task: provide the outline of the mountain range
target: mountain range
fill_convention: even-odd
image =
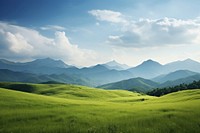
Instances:
[[[182,78],[184,78],[198,74],[199,73],[187,70],[176,70],[178,71],[171,72],[171,73],[158,76],[150,80],[161,83],[163,83],[167,81],[171,81],[176,80]]]
[[[163,65],[158,62],[151,60],[145,61],[138,65],[134,67],[130,67],[126,65],[118,63],[115,61],[108,62],[104,64],[98,64],[94,66],[88,67],[79,68],[75,66],[69,65],[60,60],[56,60],[49,58],[43,59],[37,59],[33,61],[21,63],[22,62],[14,62],[3,59],[0,59],[0,81],[5,81],[26,82],[37,83],[44,82],[53,81],[72,84],[76,84],[90,86],[95,87],[97,86],[108,89],[121,89],[134,90],[144,92],[149,89],[157,87],[163,87],[175,85],[178,83],[193,82],[191,81],[200,79],[199,73],[200,71],[200,63],[190,59],[179,61],[174,62]]]
[[[80,77],[77,75],[58,74],[44,75],[39,75],[30,73],[22,72],[16,72],[6,69],[0,69],[0,81],[9,82],[9,81],[16,82],[21,82],[36,83],[40,83],[52,81],[64,83],[73,84],[77,84],[81,85],[92,86],[92,84],[89,79]]]
[[[86,79],[87,83],[83,84],[81,82],[81,85],[95,86],[108,83],[111,82],[119,81],[125,79],[127,79],[133,77],[132,73],[128,71],[124,70],[119,70],[107,68],[105,65],[107,64],[100,64],[90,67],[79,68],[65,64],[64,62],[60,60],[55,60],[50,58],[46,58],[44,59],[38,59],[31,62],[27,62],[23,63],[13,62],[3,59],[0,60],[0,69],[5,72],[3,73],[9,72],[4,69],[8,69],[10,74],[12,71],[15,76],[14,72],[22,73],[21,75],[24,75],[24,73],[27,73],[27,75],[32,74],[34,74],[34,77],[40,77],[41,75],[47,77],[54,75],[60,76],[62,74],[69,76],[67,77],[76,78],[73,80],[77,80],[77,78],[82,79]],[[70,82],[66,82],[66,80],[60,80],[60,78],[59,78],[55,80],[58,81],[66,83],[72,83]],[[43,80],[34,80],[36,81],[30,80],[26,80],[32,82],[36,82],[42,81],[43,83]],[[9,78],[10,80],[7,79],[6,81],[15,81],[11,79],[13,78]],[[121,65],[117,63],[116,63],[115,65]],[[18,80],[22,81],[22,78]],[[54,80],[54,79],[55,78],[51,79]],[[3,81],[3,80],[4,79],[0,80]],[[41,78],[36,78],[39,79]],[[49,78],[44,78],[47,79]],[[80,83],[75,83],[78,84]]]
[[[158,62],[151,60],[149,60],[145,61],[139,65],[138,66],[127,69],[129,71],[134,74],[135,77],[141,77],[149,79],[151,79],[161,75],[166,74],[179,70],[187,70],[200,73],[200,63],[190,59],[185,59],[187,60],[179,61],[178,61],[170,63],[163,65]]]
[[[109,89],[117,89],[128,90],[132,91],[141,92],[145,93],[150,91],[156,88],[159,88],[170,87],[185,83],[186,84],[194,82],[192,81],[196,81],[200,80],[200,73],[198,73],[186,70],[179,70],[174,72],[173,72],[166,75],[162,75],[155,78],[151,80],[138,77],[139,78],[132,78],[127,80],[123,80],[118,82],[110,83],[104,85],[98,86],[98,88]],[[163,82],[158,82],[158,81],[162,81]]]

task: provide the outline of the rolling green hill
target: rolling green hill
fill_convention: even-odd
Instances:
[[[122,90],[105,90],[93,88],[88,87],[84,86],[61,84],[39,84],[21,83],[2,82],[1,81],[0,86],[1,88],[5,88],[7,89],[20,91],[25,92],[33,93],[37,94],[50,96],[57,97],[75,99],[99,99],[101,100],[107,98],[125,97],[129,97],[137,95],[142,95],[138,93],[132,93],[128,91]]]
[[[116,90],[107,90],[95,89],[81,86],[57,84],[41,84],[1,83],[0,94],[0,133],[40,133],[110,133],[164,133],[200,133],[200,90],[190,90],[173,93],[160,97],[159,98],[126,91]],[[14,91],[16,90],[27,91],[26,92]],[[15,90],[9,90],[4,88],[15,89]]]
[[[141,78],[131,78],[131,79],[119,81],[120,82],[111,83],[100,86],[98,86],[98,88],[111,89],[118,89],[129,90],[139,92],[147,92],[151,90],[153,90],[153,88],[154,88],[159,85],[159,84],[153,81]]]

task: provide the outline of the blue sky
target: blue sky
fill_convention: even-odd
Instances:
[[[16,61],[23,61],[41,58],[50,57],[56,59],[63,59],[66,63],[81,66],[88,66],[113,60],[133,66],[141,62],[150,58],[164,64],[173,61],[191,58],[200,62],[200,13],[200,0],[117,0],[113,1],[109,0],[0,0],[0,57],[3,58]]]

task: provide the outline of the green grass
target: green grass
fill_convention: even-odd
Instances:
[[[27,84],[28,88],[31,89],[31,93],[21,92],[13,90],[4,89],[9,87],[12,83],[2,83],[5,87],[0,89],[0,133],[77,133],[200,133],[200,90],[190,90],[173,93],[160,97],[159,98],[126,91],[116,90],[104,90],[72,85],[55,84]],[[12,86],[10,89],[16,88]]]

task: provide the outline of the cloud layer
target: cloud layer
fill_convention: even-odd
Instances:
[[[53,38],[49,38],[42,35],[37,31],[36,30],[3,22],[0,22],[0,57],[2,58],[13,59],[17,60],[18,59],[29,59],[42,58],[49,57],[57,59],[61,59],[70,64],[80,65],[89,65],[95,62],[96,60],[96,53],[90,50],[82,49],[77,46],[79,45],[75,45],[71,44],[69,40],[65,34],[65,32],[57,31],[55,33],[55,37]]]
[[[39,28],[42,30],[49,30],[58,31],[62,31],[66,29],[67,28],[57,25],[47,25]]]
[[[133,47],[137,48],[150,47],[159,47],[171,45],[182,45],[195,44],[199,44],[200,40],[200,20],[199,18],[187,20],[177,19],[173,18],[153,19],[141,19],[136,21],[134,20],[126,19],[122,13],[106,10],[91,10],[93,11],[89,11],[89,13],[96,17],[97,20],[102,21],[106,21],[112,23],[118,24],[121,31],[121,33],[117,35],[110,35],[107,40],[106,43],[116,46]]]
[[[99,20],[102,21],[106,21],[116,23],[125,23],[127,22],[123,15],[119,12],[115,12],[110,10],[92,10],[88,12],[90,14],[94,16]]]

